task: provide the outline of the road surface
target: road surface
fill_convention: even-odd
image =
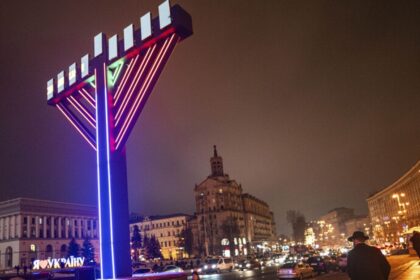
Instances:
[[[389,280],[420,280],[420,267],[418,259],[415,257],[410,257],[407,255],[403,255],[399,256],[392,256],[388,258],[392,268]],[[261,271],[244,271],[246,272],[237,271],[227,272],[219,274],[201,275],[199,279],[206,280],[232,280],[236,279],[251,280],[263,279],[266,280],[277,280],[276,275],[276,268],[267,268]],[[319,280],[351,280],[346,273],[338,272],[331,272],[310,279]]]

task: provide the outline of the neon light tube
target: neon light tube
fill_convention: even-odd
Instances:
[[[155,62],[152,68],[151,72],[149,72],[148,76],[146,79],[146,85],[143,85],[140,91],[142,93],[140,93],[135,101],[133,106],[127,118],[124,123],[123,128],[121,129],[119,134],[117,138],[117,148],[119,147],[131,122],[134,117],[135,113],[138,109],[141,103],[141,101],[151,82],[164,57],[174,37],[172,36],[170,39],[169,43],[165,46],[163,46],[159,55],[157,56],[159,57]]]
[[[166,52],[166,47],[169,46],[168,41],[169,40],[166,40],[160,50],[151,68],[151,70],[148,74],[145,80],[145,82],[141,88],[139,92],[140,92],[139,96],[136,99],[129,113],[126,118],[118,135],[116,140],[117,144],[117,150],[121,142],[122,136],[125,132],[127,129],[129,125],[128,125],[131,121],[130,117],[131,117],[133,112],[137,110],[136,106],[137,102],[137,100],[142,99],[142,94],[143,96],[145,86],[144,85],[147,84],[151,76],[151,74],[156,67],[157,63],[161,61],[162,53]]]
[[[96,129],[96,122],[89,112],[87,112],[85,108],[76,100],[71,95],[70,97],[69,95],[68,100],[73,107],[79,112],[94,129]]]
[[[87,136],[85,134],[79,127],[79,125],[75,123],[65,110],[66,110],[64,106],[62,109],[62,106],[64,105],[58,104],[56,105],[59,110],[65,117],[76,129],[88,143],[95,151],[96,149],[96,148],[93,140],[91,139]]]
[[[100,260],[101,266],[100,264],[101,277],[104,277],[104,269],[103,271],[104,265],[103,259],[102,240],[102,227],[101,212],[102,214],[101,205],[101,196],[100,187],[101,183],[100,176],[100,166],[99,164],[100,160],[99,155],[100,151],[99,147],[99,143],[97,145],[98,149],[97,150],[97,178],[98,186],[97,184],[98,192],[97,190],[98,198],[98,205],[99,215],[98,224],[99,230],[100,252]],[[98,143],[99,141],[98,130],[97,128],[96,130],[96,137]],[[96,105],[95,109],[96,115],[97,120],[98,118],[98,109]],[[95,79],[97,78],[96,67],[94,71]]]
[[[95,102],[95,100],[91,97],[89,93],[85,92],[84,89],[82,89],[77,92],[94,108],[96,107]]]
[[[143,66],[148,64],[149,59],[147,59],[150,49],[151,48],[149,48],[146,54],[143,58],[141,63],[135,75],[134,76],[133,80],[129,87],[128,91],[129,93],[125,95],[121,106],[118,107],[116,115],[115,114],[116,126],[119,122],[119,120],[123,111],[121,107],[125,107],[127,102],[131,98],[133,85],[137,86],[137,83],[140,78],[143,74],[143,69],[142,71]],[[149,57],[150,59],[150,57],[154,51],[154,47],[153,47]],[[139,74],[140,70],[141,72],[140,77]],[[146,64],[143,63],[147,60]]]
[[[95,119],[89,111],[77,100],[72,96],[69,96],[70,99],[85,113],[89,118],[92,122],[96,123],[96,120]]]
[[[170,37],[169,43],[165,45],[161,48],[160,52],[157,57],[159,59],[155,60],[155,61],[151,71],[148,75],[146,79],[146,85],[143,85],[140,91],[141,92],[136,99],[133,106],[128,115],[118,135],[116,142],[117,142],[117,146],[116,148],[118,149],[132,120],[134,117],[135,113],[140,105],[145,92],[148,88],[152,80],[152,78],[155,74],[158,68],[159,68],[164,56],[166,55],[168,49],[172,42],[174,37],[176,36],[172,35],[171,39]]]
[[[108,183],[108,194],[109,198],[108,200],[109,204],[110,224],[110,228],[111,234],[110,232],[111,244],[112,266],[112,273],[114,279],[115,277],[115,266],[114,245],[113,222],[112,202],[111,185],[111,181],[110,160],[111,162],[110,153],[110,141],[109,124],[109,120],[110,114],[109,116],[108,107],[110,106],[106,106],[106,133],[107,155],[107,161]],[[103,66],[104,84],[107,85],[107,80],[106,65],[104,62]],[[109,102],[107,90],[107,86],[105,86],[105,92],[104,92],[106,99],[107,102]]]
[[[143,59],[141,64],[128,90],[128,94],[124,97],[123,101],[120,107],[119,107],[115,116],[116,121],[115,125],[117,126],[121,118],[121,116],[125,109],[133,93],[136,86],[137,86],[138,82],[141,78],[142,77],[147,64],[149,63],[151,56],[152,56],[155,49],[156,45],[152,48],[152,50],[149,54],[150,48],[148,50],[144,58]]]
[[[134,67],[135,63],[137,62],[138,56],[137,57],[131,60],[126,71],[125,72],[120,84],[119,85],[115,95],[115,100],[114,105],[117,103],[123,88],[125,85],[129,76],[131,75],[131,72]]]

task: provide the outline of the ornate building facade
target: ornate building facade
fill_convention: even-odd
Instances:
[[[403,241],[404,243],[404,234],[417,227],[420,227],[420,161],[418,161],[411,169],[400,178],[393,183],[367,198],[368,205],[374,237],[377,242],[381,244],[387,242],[397,243]]]
[[[253,242],[272,240],[275,236],[275,229],[274,216],[267,203],[243,192],[242,186],[230,178],[228,174],[224,173],[222,157],[218,155],[216,147],[214,145],[214,153],[210,160],[211,168],[211,174],[203,181],[194,187],[194,193],[196,205],[196,220],[190,221],[194,226],[192,229],[196,228],[194,241],[196,250],[206,255],[246,255],[252,247]]]
[[[162,255],[164,259],[172,259],[174,260],[186,257],[184,250],[180,245],[180,233],[187,227],[188,221],[192,216],[185,214],[173,214],[171,215],[143,217],[137,217],[132,219],[130,223],[130,235],[132,235],[134,226],[138,225],[143,241],[145,236],[151,237],[154,236],[158,241],[160,245]]]
[[[95,249],[95,259],[98,260],[99,250],[97,212],[96,207],[78,204],[23,198],[14,199],[0,202],[0,268],[11,268],[17,265],[29,265],[36,259],[58,258],[67,257],[67,247],[72,237],[81,246],[85,237],[89,237]]]

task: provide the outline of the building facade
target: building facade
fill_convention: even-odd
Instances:
[[[404,242],[404,233],[409,231],[414,228],[420,226],[420,161],[418,161],[411,169],[395,182],[367,198],[368,207],[371,221],[374,238],[380,244],[387,242],[395,243]]]
[[[96,207],[87,205],[23,198],[14,199],[0,202],[0,268],[11,268],[17,265],[28,266],[36,259],[58,258],[67,257],[67,249],[69,242],[73,237],[80,246],[85,238],[89,237],[91,242],[95,249],[95,258],[98,262],[99,249],[97,213]]]
[[[347,222],[353,220],[353,224],[350,223],[349,226],[354,225],[356,216],[354,214],[354,209],[343,207],[339,207],[329,211],[328,213],[322,216],[317,220],[308,223],[308,227],[305,233],[305,243],[311,245],[315,245],[326,248],[337,248],[342,247],[347,245],[347,239],[349,230],[347,227]]]
[[[196,225],[197,232],[194,233],[194,242],[197,253],[207,255],[223,255],[227,256],[236,255],[246,255],[251,248],[254,241],[261,241],[274,239],[275,231],[274,215],[270,210],[268,204],[260,200],[249,194],[243,194],[242,186],[230,178],[228,174],[224,173],[223,160],[218,154],[215,145],[213,155],[210,160],[211,168],[211,174],[203,181],[194,187],[194,193],[196,205],[196,221],[191,222]]]
[[[271,241],[276,235],[275,224],[274,219],[274,215],[272,211],[270,211],[269,205],[265,202],[247,193],[241,195],[242,196],[246,233],[246,237],[249,242],[254,243],[258,245],[257,243],[267,241]]]
[[[346,237],[350,236],[356,231],[362,231],[367,235],[370,237],[371,233],[371,229],[370,220],[369,216],[365,215],[359,215],[350,219],[345,222],[346,233]]]
[[[187,256],[184,250],[180,245],[180,233],[187,228],[188,221],[192,216],[185,214],[171,214],[173,215],[142,217],[136,217],[131,220],[130,225],[130,234],[132,237],[134,226],[138,225],[143,241],[145,236],[149,238],[153,236],[157,239],[160,245],[163,258],[176,260]]]

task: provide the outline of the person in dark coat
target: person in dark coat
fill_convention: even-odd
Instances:
[[[353,242],[354,248],[348,253],[347,264],[347,271],[351,279],[352,280],[387,280],[389,276],[390,272],[390,265],[385,257],[377,247],[369,246],[365,242],[370,238],[360,231],[355,231],[352,236],[348,238],[348,241]]]
[[[420,258],[420,233],[416,231],[415,232],[414,230],[413,235],[410,239],[411,243],[412,241],[413,247],[413,248],[416,252],[419,258]]]

